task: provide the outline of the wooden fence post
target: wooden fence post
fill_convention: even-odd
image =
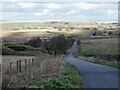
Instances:
[[[19,60],[19,72],[21,72],[21,60]]]
[[[12,62],[10,62],[10,73],[12,69]]]
[[[34,58],[32,58],[32,64],[34,64]]]
[[[30,72],[28,74],[30,80],[31,78],[31,59],[29,59],[29,68],[28,72]]]
[[[19,71],[19,61],[17,61],[16,65],[17,63],[17,74]]]
[[[36,71],[37,65],[36,67],[37,61],[36,63],[36,58],[34,58],[34,77],[36,77]]]
[[[29,67],[31,64],[31,60],[29,58]]]
[[[25,58],[25,71],[27,68],[27,60]]]
[[[8,63],[10,64],[9,71],[10,76],[11,78],[12,70],[12,62]]]
[[[32,71],[33,69],[32,74],[32,78],[36,77],[35,76],[35,60],[36,59],[32,58]]]
[[[8,63],[10,64],[9,70],[10,69],[9,71],[9,75],[11,79],[12,71],[12,62]]]

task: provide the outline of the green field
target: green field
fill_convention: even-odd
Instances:
[[[81,45],[80,49],[81,47],[81,52],[80,53],[84,55],[85,54],[95,53],[102,54],[111,54],[115,55],[113,54],[118,54],[118,38],[110,38],[106,39],[93,39],[83,40],[81,44]]]
[[[120,66],[118,62],[119,62],[118,58],[119,54],[118,48],[119,44],[118,42],[118,38],[109,38],[105,39],[107,38],[101,39],[92,39],[94,38],[91,39],[83,40],[79,48],[79,52],[80,56],[79,57],[80,60],[85,60],[93,63],[106,65],[111,66],[116,68],[120,68]]]

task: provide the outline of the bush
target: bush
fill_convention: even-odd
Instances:
[[[60,35],[52,38],[48,41],[43,41],[43,42],[42,46],[46,49],[48,53],[52,53],[56,55],[57,54],[65,54],[69,47],[71,47],[72,43],[73,43],[73,39],[67,39],[64,35]]]
[[[96,36],[98,34],[95,32],[91,35]]]
[[[112,33],[111,31],[107,33],[111,36],[113,35],[113,32]]]
[[[36,47],[36,48],[41,46],[42,42],[42,41],[39,37],[35,37],[37,38],[34,38],[28,41],[26,44],[32,46],[32,47]]]
[[[46,43],[50,43],[46,45],[48,45],[47,49],[50,51],[54,52],[55,55],[59,53],[65,53],[65,52],[67,48],[67,41],[65,37],[61,35],[60,36],[54,37],[49,40],[50,41]]]

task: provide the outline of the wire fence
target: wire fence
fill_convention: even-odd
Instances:
[[[56,75],[59,75],[61,72],[63,68],[62,65],[63,67],[63,63],[61,61],[62,58],[59,56],[55,57],[55,56],[46,55],[44,56],[38,56],[37,58],[37,56],[33,58],[26,58],[13,61],[8,62],[7,64],[5,63],[3,63],[2,68],[2,88],[9,88],[12,84],[13,82],[18,80],[21,79],[22,76],[22,80],[24,78],[28,83],[35,79],[39,77],[40,78],[49,78],[54,74],[56,73]]]

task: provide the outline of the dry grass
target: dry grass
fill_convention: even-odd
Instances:
[[[87,31],[79,30],[72,30],[68,31],[64,30],[60,31],[57,29],[51,29],[53,30],[45,29],[36,30],[38,29],[34,29],[30,30],[15,30],[11,31],[13,30],[5,31],[0,32],[1,33],[2,33],[3,44],[5,42],[9,43],[8,42],[18,43],[16,42],[21,43],[19,42],[23,43],[26,42],[32,38],[35,37],[40,37],[41,39],[45,39],[50,38],[54,36],[57,36],[63,34],[66,36],[75,35],[79,35],[81,37],[85,37],[89,34],[88,33]]]
[[[52,58],[44,60],[41,62],[41,67],[40,65],[41,69],[40,72],[43,74],[51,75],[56,73],[57,74],[59,75],[63,70],[63,65],[62,64],[64,63],[61,62],[62,58],[60,57],[52,57]]]
[[[18,38],[16,37],[24,37],[22,36],[26,37],[30,37],[41,36],[45,36],[43,35],[47,36],[48,34],[48,36],[52,34],[75,34],[84,32],[81,30],[82,31],[78,30],[68,30],[70,31],[64,30],[60,31],[57,29],[50,29],[52,30],[48,29],[38,29],[40,30],[36,29],[28,30],[30,29],[26,30],[14,30],[4,31],[0,31],[1,34],[2,32],[2,37],[10,37],[10,36]]]
[[[16,87],[20,88],[19,86],[21,82],[24,82],[22,81],[26,82],[26,86],[27,85],[35,80],[40,78],[44,78],[46,79],[50,78],[54,75],[61,75],[59,74],[63,73],[64,69],[64,61],[62,60],[62,56],[53,56],[49,55],[45,54],[47,55],[42,56],[44,55],[40,56],[37,56],[33,63],[26,57],[23,59],[20,59],[24,61],[25,58],[28,60],[27,65],[27,69],[25,70],[24,62],[22,62],[22,71],[21,73],[17,73],[16,66],[15,64],[13,65],[11,70],[10,71],[9,65],[6,65],[8,64],[4,62],[3,67],[4,67],[3,70],[4,71],[3,74],[3,79],[2,84],[3,82],[3,88]],[[22,85],[23,87],[27,87],[23,84]],[[6,67],[4,66],[8,66],[9,67]],[[9,61],[9,60],[10,59],[6,60]],[[13,61],[14,62],[17,60]],[[30,58],[29,56],[28,58]],[[17,82],[18,81],[20,82]]]
[[[112,27],[116,29],[117,31],[117,29],[116,25],[112,24],[114,22],[112,21],[78,21],[80,20],[76,21],[66,20],[65,21],[59,20],[54,20],[54,22],[58,22],[56,24],[54,23],[50,23],[53,22],[52,20],[47,20],[43,21],[39,20],[32,20],[30,21],[0,21],[4,24],[2,24],[2,29],[4,30],[0,30],[0,34],[3,34],[1,35],[0,36],[4,39],[2,40],[7,42],[10,41],[18,42],[16,41],[23,42],[24,42],[28,40],[33,37],[36,37],[47,38],[61,34],[64,34],[69,36],[70,35],[78,35],[80,37],[89,37],[90,33],[90,31],[93,31],[91,30],[84,30],[84,28],[97,28],[101,30],[101,29],[106,31],[107,27]],[[22,28],[27,26],[30,27],[36,27],[34,28],[29,28],[31,29],[26,28]],[[64,24],[67,22],[69,24]],[[75,29],[71,29],[71,27],[73,28]],[[56,27],[58,28],[55,28]]]

